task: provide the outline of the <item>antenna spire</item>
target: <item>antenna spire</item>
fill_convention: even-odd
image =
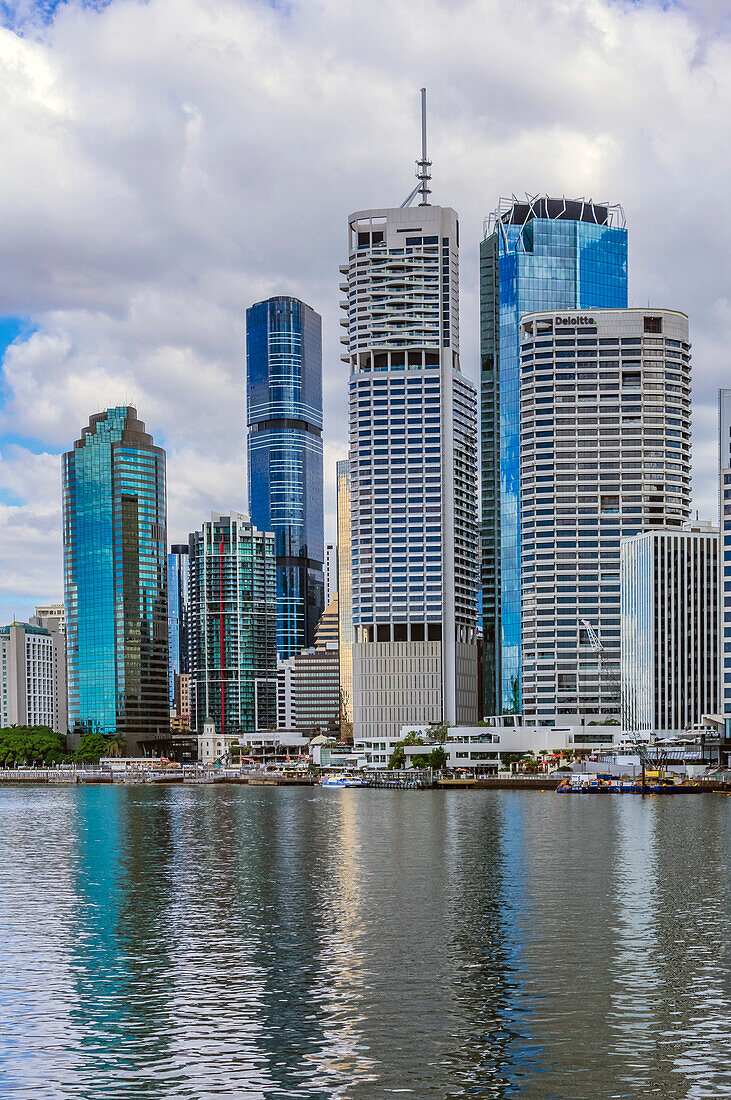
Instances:
[[[431,190],[428,185],[431,178],[430,168],[432,163],[427,157],[427,127],[426,104],[426,88],[421,88],[421,119],[422,145],[421,160],[417,162],[418,170],[416,174],[420,184],[419,189],[421,196],[420,206],[429,205],[429,197]]]
[[[426,88],[421,88],[421,133],[422,141],[421,158],[416,161],[417,166],[416,177],[418,181],[417,185],[401,205],[401,207],[408,207],[418,193],[421,199],[419,206],[428,206],[431,190],[428,185],[431,178],[430,170],[432,163],[428,158],[427,151],[426,95]]]

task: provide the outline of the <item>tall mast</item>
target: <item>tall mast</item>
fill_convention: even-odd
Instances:
[[[421,158],[416,162],[417,168],[416,176],[418,183],[401,205],[401,209],[409,206],[418,193],[421,197],[420,206],[428,206],[431,190],[428,185],[431,178],[430,169],[432,162],[428,160],[427,151],[426,99],[426,88],[421,88],[421,131],[422,143]]]
[[[421,88],[421,120],[422,142],[421,160],[417,162],[418,166],[417,177],[420,183],[419,189],[421,196],[420,206],[424,206],[429,205],[429,197],[431,190],[428,185],[431,178],[429,170],[432,162],[428,160],[427,151],[427,131],[426,108],[426,88]]]

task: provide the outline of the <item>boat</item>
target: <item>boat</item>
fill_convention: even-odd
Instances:
[[[361,787],[365,785],[363,780],[357,776],[339,775],[325,775],[321,781],[321,785],[326,788],[334,788]]]
[[[639,780],[622,777],[614,777],[606,773],[588,774],[573,774],[562,781],[556,789],[557,793],[583,794],[592,793],[621,794],[662,794],[681,793],[698,790],[698,784],[693,781],[678,780],[655,774],[648,780],[646,776],[644,784]]]

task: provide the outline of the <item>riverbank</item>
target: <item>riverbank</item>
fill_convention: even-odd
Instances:
[[[237,785],[260,786],[318,786],[320,774],[282,774],[193,767],[154,769],[51,768],[0,770],[0,785],[124,785]],[[407,778],[407,773],[389,773],[378,772],[365,781],[364,787],[399,789],[478,790],[520,790],[555,791],[567,774],[517,775],[507,773],[488,777],[439,778],[418,773],[418,783],[414,782],[417,772]],[[724,777],[709,779],[700,778],[695,786],[687,788],[683,793],[731,793],[731,773],[725,773]]]

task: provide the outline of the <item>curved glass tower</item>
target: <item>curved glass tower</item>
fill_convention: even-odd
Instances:
[[[166,551],[166,504],[165,451],[156,446],[132,407],[114,407],[93,416],[72,450],[63,455],[63,501],[64,573],[67,639],[69,722],[72,737],[92,732],[123,737],[128,755],[139,755],[141,742],[169,735]]]
[[[627,307],[627,234],[620,206],[537,196],[524,200],[501,200],[497,211],[490,217],[480,251],[481,355],[482,560],[483,644],[483,713],[520,712],[521,581],[520,576],[520,520],[519,321],[525,313],[542,310],[618,308]]]
[[[312,308],[294,297],[277,296],[251,306],[247,311],[247,445],[249,506],[252,523],[261,531],[275,534],[278,657],[285,659],[314,643],[315,628],[324,606],[324,561],[321,318]]]

